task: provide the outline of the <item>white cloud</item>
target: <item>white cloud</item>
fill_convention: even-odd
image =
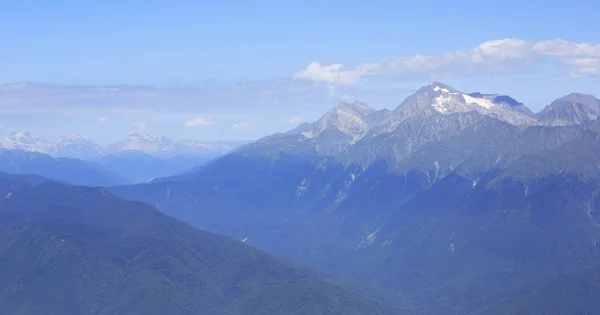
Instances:
[[[323,66],[317,62],[311,62],[305,70],[299,71],[293,74],[293,78],[298,79],[306,79],[314,81],[333,82],[340,84],[355,84],[359,82],[361,75],[364,75],[357,69],[351,69],[353,68],[344,69],[343,65],[339,64],[335,64]]]
[[[576,69],[568,73],[570,75],[569,76],[577,78],[584,77],[596,76],[600,76],[600,67],[583,67]]]
[[[327,87],[310,81],[302,81],[289,78],[278,79],[255,81],[241,81],[235,84],[208,85],[180,88],[161,88],[126,86],[120,86],[118,93],[106,86],[48,85],[34,83],[17,89],[18,84],[0,84],[0,115],[23,115],[28,114],[43,115],[48,114],[73,117],[79,115],[86,119],[104,117],[109,121],[116,123],[125,116],[136,121],[149,121],[156,117],[168,115],[177,115],[181,125],[200,114],[218,116],[220,121],[240,121],[251,120],[239,116],[253,116],[257,114],[271,115],[283,107],[302,107],[301,111],[323,110],[340,99],[328,94]]]
[[[560,39],[555,40],[541,41],[533,44],[532,48],[533,52],[539,54],[543,55],[556,56],[583,56],[600,58],[600,44],[578,43],[573,43]]]
[[[598,75],[600,71],[600,44],[578,43],[573,43],[563,40],[554,40],[533,42],[514,38],[487,41],[469,50],[460,50],[437,55],[418,55],[402,57],[392,60],[384,59],[378,62],[353,65],[344,65],[340,64],[322,65],[317,62],[310,63],[306,69],[297,72],[292,75],[294,79],[315,81],[340,86],[357,84],[361,78],[368,76],[383,76],[387,75],[414,78],[425,77],[437,74],[453,73],[463,75],[480,74],[484,73],[501,74],[521,72],[535,65],[539,57],[558,58],[560,62],[556,64],[563,67],[573,67],[572,73],[582,76]],[[564,62],[570,58],[578,62]]]
[[[569,66],[587,67],[596,68],[600,68],[600,58],[592,58],[586,57],[580,58],[582,57],[577,57],[575,58],[567,59],[562,61],[563,64]]]
[[[105,122],[107,119],[107,117],[103,116],[98,118],[99,122]]]
[[[186,122],[185,125],[185,126],[190,127],[197,127],[206,126],[214,124],[214,120],[209,116],[210,117],[197,117],[193,119]]]
[[[250,124],[247,122],[244,122],[240,123],[236,123],[231,126],[231,129],[235,131],[241,131],[246,130],[250,128]]]
[[[145,130],[147,126],[146,122],[136,122],[138,123],[134,123],[134,126],[138,128],[140,130]]]
[[[293,117],[289,119],[284,121],[287,124],[293,125],[297,125],[305,121],[300,117]]]
[[[340,93],[338,87],[337,87],[333,85],[329,85],[327,88],[330,96],[338,98],[344,101],[349,102],[353,101],[355,98],[348,94],[342,93]]]

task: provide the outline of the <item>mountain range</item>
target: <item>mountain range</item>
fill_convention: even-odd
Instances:
[[[0,310],[7,314],[204,314],[208,315],[295,314],[350,314],[399,315],[413,313],[403,309],[386,305],[339,286],[323,280],[317,273],[264,253],[238,241],[195,229],[186,224],[162,214],[146,204],[123,200],[109,193],[106,189],[70,186],[31,176],[16,176],[0,173],[0,250]]]
[[[129,133],[125,138],[115,143],[104,146],[95,143],[91,138],[74,134],[61,136],[53,140],[48,140],[36,137],[26,131],[20,131],[12,134],[1,141],[0,148],[9,149],[20,149],[26,151],[42,153],[56,157],[67,157],[83,159],[93,159],[104,155],[117,154],[124,152],[140,152],[160,157],[171,157],[181,155],[192,155],[210,157],[214,157],[228,152],[248,141],[216,141],[176,140],[166,137],[155,136],[142,132]]]
[[[352,146],[358,147],[362,144],[397,133],[408,125],[435,123],[442,120],[458,122],[462,119],[492,119],[498,123],[505,123],[512,126],[563,126],[576,125],[596,120],[600,111],[600,101],[593,96],[575,93],[566,96],[555,101],[539,113],[535,114],[523,104],[506,95],[474,93],[464,93],[438,82],[422,87],[393,110],[375,110],[360,102],[348,103],[342,102],[314,123],[305,123],[288,132],[271,136],[253,144],[260,149],[265,148],[282,149],[295,154],[314,154],[322,156],[334,155],[346,151]],[[407,136],[420,136],[417,134],[407,134]],[[442,136],[437,130],[431,131]],[[431,126],[422,125],[423,129]]]
[[[315,122],[302,124],[293,130],[272,135],[241,147],[183,175],[164,178],[142,185],[114,187],[110,190],[123,198],[147,202],[163,212],[203,229],[233,237],[274,254],[382,289],[397,301],[406,301],[422,314],[497,314],[518,297],[526,296],[531,288],[561,275],[583,269],[600,259],[600,124],[598,117],[600,101],[591,95],[571,94],[555,101],[537,114],[509,96],[499,94],[465,93],[438,82],[420,89],[392,110],[374,110],[364,103],[341,103]]]
[[[70,184],[88,186],[109,186],[121,184],[134,183],[121,175],[98,163],[70,158],[56,158],[42,153],[25,151],[18,149],[12,150],[0,149],[0,172],[15,174],[33,174],[45,177],[61,182]]]

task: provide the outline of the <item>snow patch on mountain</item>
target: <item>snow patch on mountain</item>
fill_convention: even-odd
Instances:
[[[534,114],[522,104],[507,95],[474,93],[463,93],[440,83],[435,82],[434,84],[421,88],[414,95],[407,98],[399,107],[396,111],[404,114],[399,116],[400,120],[407,116],[426,116],[430,115],[427,109],[427,105],[437,113],[446,115],[476,111],[484,115],[491,116],[495,118],[515,125],[535,123],[536,119]]]
[[[437,91],[441,91],[445,93],[450,93],[450,91],[448,89],[439,87],[440,86],[436,86],[432,89],[437,92]]]
[[[435,102],[432,105],[435,109],[441,113],[445,113],[449,111],[448,103],[451,101],[451,97],[443,94],[441,94],[441,95],[435,98]]]
[[[371,233],[367,232],[367,235],[361,240],[357,246],[357,249],[362,249],[366,248],[370,246],[375,242],[377,237],[377,233],[383,228],[381,227],[380,227]]]
[[[496,106],[493,102],[487,99],[483,98],[479,98],[473,97],[467,94],[463,94],[464,101],[468,104],[475,104],[487,109],[490,109]]]

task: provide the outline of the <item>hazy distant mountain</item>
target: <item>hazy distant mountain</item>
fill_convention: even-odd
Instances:
[[[232,150],[240,145],[247,143],[246,141],[214,141],[176,140],[166,137],[154,136],[141,132],[135,132],[128,135],[122,140],[116,143],[109,145],[105,148],[105,153],[110,154],[121,152],[132,151],[141,152],[158,156],[173,156],[189,154],[209,156],[212,157],[223,154]]]
[[[152,136],[146,133],[138,132],[128,134],[125,138],[118,142],[107,146],[106,152],[111,153],[126,151],[134,151],[152,154],[160,154],[166,152],[172,152],[177,149],[176,142],[172,139],[166,137]]]
[[[349,315],[376,314],[402,315],[410,312],[384,305],[321,280],[318,276],[231,239],[195,229],[186,224],[165,216],[146,204],[119,199],[102,188],[88,188],[63,185],[51,182],[30,185],[0,173],[0,226],[0,287],[0,304],[4,314],[225,314],[231,315],[274,314],[330,314]]]
[[[74,134],[66,135],[57,138],[53,143],[56,147],[56,151],[53,155],[57,156],[78,158],[83,159],[90,159],[97,156],[102,154],[103,150],[102,146],[101,146],[94,142],[91,138]]]
[[[28,174],[37,175],[64,182],[77,185],[94,186],[108,186],[128,183],[130,182],[116,174],[96,163],[70,158],[55,158],[42,153],[24,151],[19,149],[13,150],[0,149],[0,172],[15,174]]]
[[[170,157],[161,158],[139,151],[123,151],[119,153],[110,154],[94,159],[102,166],[113,173],[118,174],[122,177],[133,183],[145,183],[157,178],[181,174],[192,169],[203,165],[212,158],[192,155],[181,155]]]
[[[94,142],[91,138],[74,134],[61,136],[51,141],[35,137],[31,133],[24,131],[14,133],[2,140],[0,148],[9,149],[20,149],[26,151],[43,153],[56,157],[69,157],[89,160],[105,155],[123,152],[140,152],[163,157],[172,157],[180,155],[192,155],[208,157],[215,157],[226,153],[248,141],[207,141],[185,140],[175,140],[165,137],[153,136],[146,133],[136,132],[130,134],[120,141],[106,146],[102,146]]]
[[[214,160],[194,173],[160,180],[150,184],[113,188],[121,196],[150,203],[166,213],[202,228],[237,238],[276,254],[347,276],[410,299],[426,314],[468,314],[481,310],[509,292],[519,292],[554,275],[581,268],[600,258],[600,248],[596,241],[600,231],[600,175],[597,149],[600,145],[600,122],[592,117],[557,126],[508,96],[492,94],[464,93],[437,82],[420,89],[393,110],[375,111],[362,103],[340,104],[316,122],[302,125],[291,131],[266,137]]]

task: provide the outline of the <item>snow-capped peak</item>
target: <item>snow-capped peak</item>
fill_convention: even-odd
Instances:
[[[227,141],[221,141],[205,142],[193,140],[174,140],[170,138],[161,136],[155,136],[142,132],[132,132],[119,142],[107,146],[103,146],[96,143],[89,137],[75,134],[69,134],[58,137],[52,141],[34,137],[32,134],[26,131],[19,131],[0,141],[0,147],[8,150],[19,149],[26,151],[42,153],[57,157],[69,157],[86,159],[93,158],[106,154],[111,154],[126,151],[134,151],[165,156],[202,153],[208,155],[222,154],[231,150],[245,143],[244,141],[233,142]]]
[[[5,138],[5,143],[11,143],[15,145],[28,145],[45,144],[46,140],[38,139],[32,136],[30,132],[26,131],[18,131],[16,132],[15,132],[6,139]]]
[[[174,149],[174,140],[170,139],[170,138],[153,136],[147,133],[143,132],[134,132],[127,135],[122,141],[112,147],[116,151],[139,151],[149,153],[155,153],[159,152],[168,151]]]
[[[54,146],[46,140],[33,137],[30,132],[26,131],[19,131],[15,132],[8,137],[2,140],[1,147],[7,149],[18,149],[28,151],[46,153],[52,152],[54,150]]]
[[[389,124],[392,127],[407,117],[420,116],[428,116],[436,114],[441,114],[445,115],[475,111],[514,124],[520,124],[531,123],[535,121],[535,117],[531,111],[522,104],[507,96],[495,94],[470,93],[464,93],[439,82],[435,82],[420,89],[414,94],[406,99],[395,111],[395,123]]]
[[[16,131],[18,132],[14,132],[9,138],[14,139],[16,139],[28,141],[35,141],[35,137],[34,139],[30,132],[26,131]]]

